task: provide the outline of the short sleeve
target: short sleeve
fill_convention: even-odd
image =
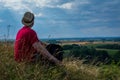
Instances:
[[[30,38],[31,42],[30,40],[31,44],[33,44],[36,42],[39,42],[39,40],[35,31],[32,30],[30,33],[30,36],[31,40]]]

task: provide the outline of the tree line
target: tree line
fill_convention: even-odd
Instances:
[[[100,45],[95,48],[99,48],[110,49],[116,49],[120,50],[120,45],[118,44],[108,44],[104,45]]]
[[[64,52],[65,50],[64,56],[65,58],[72,57],[86,60],[84,62],[84,63],[88,63],[97,64],[101,63],[104,64],[108,64],[112,62],[113,61],[117,62],[116,63],[120,61],[120,51],[117,52],[114,56],[110,56],[107,51],[103,50],[97,50],[93,47],[82,46],[74,44],[72,45],[64,45],[63,48]]]

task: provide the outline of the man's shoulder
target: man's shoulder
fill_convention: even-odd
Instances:
[[[30,29],[29,32],[35,34],[37,33],[32,29]]]
[[[28,27],[24,27],[19,31],[21,31],[29,33],[36,33],[34,30]]]

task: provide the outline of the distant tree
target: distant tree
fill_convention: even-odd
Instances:
[[[75,45],[64,45],[63,48],[66,52],[64,55],[66,55],[68,57],[73,56],[71,57],[76,57],[80,59],[84,59],[85,61],[85,63],[91,63],[92,61],[96,61],[94,62],[96,65],[97,62],[108,63],[111,61],[111,57],[109,55],[107,51],[103,50],[98,50],[100,51],[97,50],[93,47],[81,46],[77,45],[73,44]]]
[[[79,52],[80,54],[79,49],[80,51],[80,46],[75,44],[71,44],[73,45],[65,45],[64,44],[63,49],[65,53],[64,52],[64,57],[79,57]]]
[[[113,60],[116,62],[120,62],[120,50],[118,52],[117,51],[113,57]]]
[[[71,45],[64,45],[63,48],[65,50],[69,50],[73,48],[73,46]]]
[[[64,45],[63,48],[65,50],[78,49],[80,49],[80,46],[76,44],[71,44],[73,45]]]
[[[120,49],[120,45],[118,44],[107,44],[105,45],[101,45],[97,46],[97,48],[101,48],[110,49]]]
[[[60,41],[54,40],[49,40],[45,42],[47,42],[48,43],[53,44],[62,43]]]
[[[99,50],[95,52],[97,53],[96,54],[95,58],[96,62],[101,62],[105,64],[110,62],[111,60],[111,58],[107,51],[103,50]]]
[[[70,54],[74,57],[78,57],[82,56],[81,51],[76,49],[72,49],[71,51],[70,49]]]

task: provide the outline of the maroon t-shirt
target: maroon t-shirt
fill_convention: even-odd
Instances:
[[[34,53],[37,51],[32,47],[33,43],[40,41],[39,40],[35,31],[30,28],[26,26],[23,27],[23,28],[18,31],[15,42],[14,47],[14,57],[17,62],[24,61],[31,61],[32,56],[33,58],[33,53]]]

